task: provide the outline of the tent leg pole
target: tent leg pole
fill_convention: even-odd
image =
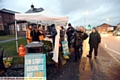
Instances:
[[[18,39],[17,28],[17,21],[15,19],[15,26],[16,38],[16,50],[18,54]]]

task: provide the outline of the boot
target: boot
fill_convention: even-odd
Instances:
[[[91,56],[89,55],[86,56],[89,58],[91,58]]]

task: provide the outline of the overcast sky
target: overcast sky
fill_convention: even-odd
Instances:
[[[30,5],[33,3],[36,8],[42,7],[42,8],[51,10],[54,14],[58,15],[67,16],[69,17],[69,21],[74,27],[79,26],[84,26],[85,24],[85,20],[86,18],[86,25],[90,24],[93,27],[100,25],[103,23],[108,23],[108,24],[116,26],[119,22],[120,24],[120,0],[1,0],[0,5],[1,8],[4,8],[12,10],[23,13],[26,12],[29,8],[30,10]],[[85,18],[85,14],[85,13],[87,10],[87,14]],[[108,22],[107,20],[108,18]]]

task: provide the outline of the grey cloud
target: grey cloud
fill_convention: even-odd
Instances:
[[[118,2],[120,2],[119,0],[112,1],[108,0],[102,1],[104,0],[99,1],[97,0],[93,3],[89,3],[89,5],[87,2],[87,9],[85,9],[89,12],[87,16],[87,24],[93,24],[91,25],[96,26],[106,22],[106,23],[111,23],[109,24],[115,25],[120,22],[120,17],[119,19],[120,15],[119,12],[120,14],[120,6]],[[75,21],[73,21],[75,24],[84,25],[84,18],[85,19],[84,15],[79,15],[78,13],[77,19],[76,17]],[[106,21],[106,18],[108,18],[111,20],[108,22]],[[81,9],[81,13],[82,12],[86,10]],[[71,14],[68,15],[73,16],[72,12],[71,10]],[[80,23],[80,21],[83,22],[83,23]]]
[[[78,11],[84,9],[85,7],[85,2],[81,0],[61,0],[60,3],[60,11],[64,14],[69,14],[75,12],[73,11]]]
[[[119,6],[120,0],[48,0],[50,1],[46,0],[13,0],[13,2],[12,2],[9,0],[2,0],[4,7],[11,8],[12,10],[16,10],[19,11],[24,12],[29,9],[32,2],[34,3],[35,7],[42,7],[46,9],[50,9],[51,11],[57,15],[59,15],[68,16],[69,18],[69,22],[70,22],[75,26],[83,25],[84,27],[85,21],[85,14],[84,16],[85,11],[88,11],[88,15],[86,17],[86,21],[87,25],[90,24],[93,26],[96,26],[106,22],[107,23],[110,23],[112,25],[117,25],[117,23],[120,23],[120,4]],[[106,21],[106,18],[108,18],[111,20],[108,22]],[[10,5],[13,3],[15,5]]]

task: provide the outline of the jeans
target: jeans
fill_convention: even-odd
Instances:
[[[94,50],[94,55],[97,56],[98,54],[98,46],[91,46],[90,44],[89,56],[92,56],[93,48]]]
[[[83,50],[82,46],[83,48],[83,45],[81,44],[79,45],[78,45],[74,47],[75,49],[75,61],[79,59],[81,59]]]

